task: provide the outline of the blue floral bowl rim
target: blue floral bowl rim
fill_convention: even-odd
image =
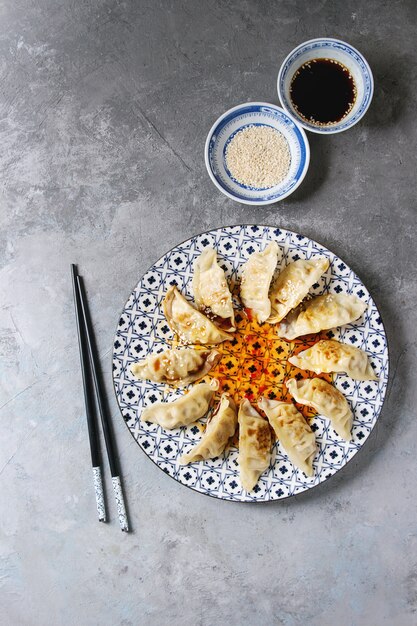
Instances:
[[[212,181],[215,185],[224,195],[237,202],[248,205],[255,206],[263,206],[273,204],[282,200],[290,195],[297,189],[304,179],[308,171],[310,160],[310,148],[307,136],[299,121],[289,114],[287,110],[277,105],[265,102],[254,101],[250,101],[235,106],[227,110],[219,117],[216,120],[209,130],[206,140],[204,150],[205,165],[208,173]],[[251,106],[267,107],[277,110],[288,118],[293,123],[297,130],[299,135],[304,143],[305,157],[304,167],[295,184],[289,191],[272,199],[261,200],[257,199],[252,200],[238,197],[223,187],[214,174],[210,164],[209,152],[210,142],[215,130],[222,121],[229,115]]]
[[[307,40],[296,46],[286,57],[282,63],[277,78],[277,92],[282,106],[287,114],[306,130],[318,134],[326,135],[343,132],[351,128],[359,122],[364,116],[368,110],[373,98],[374,90],[374,80],[372,71],[369,64],[363,54],[356,48],[350,44],[340,39],[328,37],[320,37]],[[323,42],[323,43],[332,42],[340,44],[350,49],[360,57],[368,72],[370,83],[370,92],[368,101],[360,116],[350,124],[341,128],[335,125],[334,127],[327,127],[323,129],[305,124],[301,117],[298,116],[286,106],[286,100],[282,93],[280,88],[281,76],[291,57],[302,48],[308,45],[308,44],[316,43]]]

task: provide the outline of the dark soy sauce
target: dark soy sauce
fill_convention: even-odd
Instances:
[[[298,114],[307,121],[318,126],[327,125],[339,122],[348,114],[354,105],[356,94],[356,87],[350,71],[340,62],[330,59],[321,58],[311,60],[303,64],[295,73],[290,86],[290,96],[294,107]]]

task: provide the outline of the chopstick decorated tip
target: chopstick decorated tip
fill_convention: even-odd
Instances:
[[[123,532],[128,532],[129,530],[127,515],[124,500],[118,461],[115,451],[114,440],[109,417],[106,408],[98,374],[98,369],[93,344],[93,336],[88,313],[85,293],[81,277],[77,275],[76,279],[86,339],[88,353],[98,408],[105,440],[117,508],[120,527]]]
[[[102,481],[99,443],[97,429],[96,419],[92,397],[91,378],[89,374],[89,360],[83,323],[78,292],[78,287],[76,282],[77,274],[76,266],[72,263],[71,268],[74,301],[80,356],[81,368],[83,384],[86,414],[88,428],[93,474],[93,478],[98,516],[100,522],[106,522],[106,513]]]

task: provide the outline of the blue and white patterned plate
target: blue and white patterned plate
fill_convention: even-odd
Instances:
[[[374,84],[372,72],[368,63],[361,53],[354,47],[342,41],[331,38],[319,38],[304,42],[291,51],[284,61],[280,69],[277,80],[278,95],[284,108],[301,126],[312,132],[322,134],[332,134],[344,131],[352,127],[364,116],[370,105],[373,96]],[[357,91],[355,103],[350,113],[339,122],[328,126],[318,126],[310,123],[300,116],[293,106],[290,97],[290,86],[295,72],[306,62],[318,58],[324,58],[335,59],[348,68],[354,80]]]
[[[365,286],[349,267],[338,257],[320,244],[294,232],[267,226],[244,225],[218,229],[195,236],[174,248],[158,260],[143,276],[131,294],[120,317],[114,343],[113,360],[113,373],[115,393],[124,419],[130,431],[142,449],[161,469],[181,483],[201,493],[226,500],[250,502],[272,501],[294,495],[320,484],[339,470],[353,457],[364,444],[376,422],[383,404],[388,378],[388,348],[383,324],[377,308]],[[356,382],[344,375],[335,375],[334,384],[347,398],[354,412],[353,439],[349,443],[339,438],[330,426],[329,421],[321,416],[314,417],[311,423],[317,439],[318,453],[314,462],[314,477],[308,478],[291,464],[279,443],[275,445],[269,470],[263,474],[254,490],[249,493],[243,492],[240,482],[237,461],[237,449],[231,447],[224,457],[184,466],[179,465],[178,460],[183,451],[201,439],[201,431],[194,425],[167,432],[157,425],[140,421],[142,407],[158,400],[171,400],[184,392],[150,382],[136,381],[130,372],[130,364],[150,353],[160,351],[169,346],[172,335],[162,312],[161,302],[169,286],[175,283],[183,294],[192,299],[191,281],[193,262],[205,247],[212,246],[217,250],[219,259],[229,278],[234,281],[239,278],[242,266],[253,250],[261,248],[270,240],[276,240],[281,250],[279,262],[283,264],[317,254],[327,256],[331,261],[329,269],[312,290],[313,295],[328,292],[354,294],[369,305],[361,320],[333,331],[336,338],[367,351],[379,381]]]
[[[229,110],[218,119],[209,131],[205,146],[205,163],[210,177],[218,189],[228,197],[242,203],[252,205],[267,205],[278,201],[290,195],[301,183],[305,176],[309,166],[310,154],[308,141],[303,130],[283,109],[272,104],[257,102],[252,102],[236,106]],[[226,165],[225,153],[228,142],[238,131],[252,125],[269,126],[282,133],[288,142],[291,160],[288,174],[278,185],[264,189],[255,189],[244,185],[236,181],[231,175]]]

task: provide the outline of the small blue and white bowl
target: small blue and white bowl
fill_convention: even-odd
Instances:
[[[341,132],[350,128],[358,122],[365,114],[371,102],[374,89],[374,84],[372,72],[366,60],[360,52],[345,42],[331,38],[317,38],[302,43],[291,52],[284,61],[279,72],[277,82],[278,94],[283,107],[294,119],[306,129],[312,132],[322,134],[332,134]],[[290,95],[290,86],[295,72],[307,61],[319,58],[335,59],[349,69],[355,83],[357,91],[355,103],[349,114],[339,122],[326,126],[320,126],[309,123],[299,115],[292,105]]]
[[[259,102],[252,102],[237,106],[227,111],[217,120],[209,131],[205,146],[205,161],[208,173],[213,182],[220,191],[233,200],[250,205],[266,205],[274,203],[288,196],[300,185],[306,174],[309,165],[310,155],[309,145],[304,131],[283,109],[271,104]],[[287,175],[280,183],[273,187],[260,189],[246,186],[240,183],[232,177],[227,167],[225,155],[227,146],[232,137],[240,130],[253,125],[269,126],[281,132],[288,142],[291,157],[289,170]]]

